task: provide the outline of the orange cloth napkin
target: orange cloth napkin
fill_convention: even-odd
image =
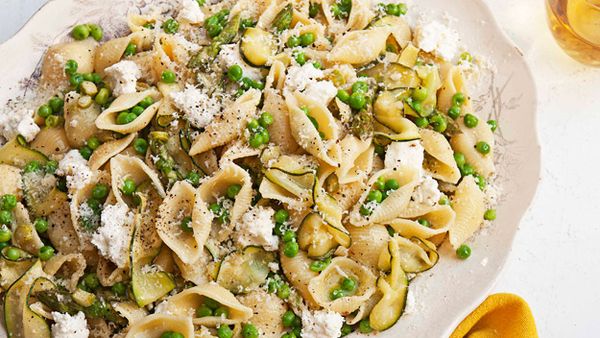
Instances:
[[[500,293],[489,296],[484,302],[464,319],[458,326],[449,338],[490,338],[494,337],[509,338],[537,338],[538,336],[533,316],[527,303],[520,297],[513,294]]]

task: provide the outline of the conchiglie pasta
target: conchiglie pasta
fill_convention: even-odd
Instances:
[[[139,131],[149,124],[157,111],[161,103],[161,101],[156,102],[145,109],[136,119],[129,123],[125,124],[117,124],[117,118],[118,114],[135,106],[146,97],[156,97],[157,93],[156,89],[151,89],[141,92],[121,95],[113,101],[109,108],[103,111],[97,118],[95,122],[96,126],[100,129],[113,131],[121,133],[131,133]]]
[[[74,291],[80,278],[83,276],[86,266],[86,262],[82,254],[78,253],[77,254],[59,255],[55,256],[48,260],[44,266],[44,271],[48,274],[57,277],[65,278],[67,282],[66,285],[69,291]]]
[[[94,71],[94,57],[97,44],[93,39],[86,39],[86,40],[70,42],[51,46],[46,53],[42,65],[42,71],[41,84],[45,86],[49,86],[61,88],[68,84],[68,78],[64,71],[65,64],[69,60],[77,61],[79,73],[90,73]]]
[[[454,158],[454,153],[448,141],[443,135],[428,129],[420,129],[421,141],[425,151],[425,158],[423,166],[428,173],[434,178],[450,183],[455,184],[459,181],[461,174]]]
[[[22,188],[20,183],[22,178],[21,175],[21,171],[19,168],[6,164],[0,164],[0,175],[3,179],[0,182],[0,196],[8,194],[14,194],[19,200],[22,196]]]
[[[289,112],[285,100],[276,90],[270,89],[266,89],[264,95],[264,102],[263,109],[273,115],[274,123],[269,126],[268,129],[271,141],[279,147],[283,153],[297,153],[299,146],[292,134],[289,117],[288,119]]]
[[[105,43],[96,49],[95,54],[94,66],[93,69],[103,77],[105,69],[119,62],[123,57],[126,49],[129,44],[132,43],[136,45],[138,51],[147,50],[152,44],[154,37],[151,31],[144,30],[142,31],[134,32],[128,36],[110,40]]]
[[[348,251],[348,257],[372,269],[378,268],[377,267],[381,251],[387,249],[388,241],[390,237],[388,231],[385,226],[376,224],[369,226],[361,227],[347,226],[352,240],[352,244]]]
[[[35,150],[39,151],[49,156],[52,155],[65,154],[69,149],[69,142],[66,135],[65,129],[56,127],[54,128],[50,128],[46,127],[48,128],[43,128],[33,141],[30,143],[30,147]]]
[[[64,131],[71,147],[78,148],[84,146],[87,140],[98,132],[95,122],[101,112],[101,107],[92,101],[92,104],[86,107],[81,105],[80,102],[82,95],[74,91],[68,93],[65,97],[64,114],[65,122]]]
[[[163,197],[166,195],[161,182],[156,173],[146,165],[143,161],[136,157],[121,155],[117,155],[110,160],[111,174],[111,183],[116,200],[121,203],[125,203],[123,195],[120,189],[122,187],[124,179],[129,178],[133,180],[137,186],[144,182],[149,181],[154,187],[160,196]]]
[[[465,97],[465,101],[462,106],[465,107],[470,107],[470,99],[468,95],[462,68],[458,66],[449,66],[442,75],[442,86],[438,93],[438,107],[440,111],[447,112],[452,107],[453,103],[452,98],[457,93],[462,93]]]
[[[372,166],[374,151],[374,147],[371,142],[371,139],[361,140],[352,135],[348,134],[341,142],[341,161],[340,166],[336,171],[339,183],[344,184],[350,183],[364,179],[370,172]]]
[[[283,271],[287,279],[290,283],[300,294],[306,302],[308,306],[314,309],[318,308],[320,305],[315,299],[309,289],[309,283],[319,274],[309,269],[311,261],[304,251],[299,251],[297,255],[292,258],[288,257],[284,254],[280,255],[280,263]]]
[[[495,172],[494,155],[495,145],[494,136],[489,126],[480,118],[476,126],[473,128],[466,127],[462,118],[458,120],[460,131],[452,136],[450,143],[455,152],[459,152],[465,155],[466,162],[473,166],[476,172],[486,178],[492,176]],[[476,150],[475,145],[479,142],[486,142],[490,147],[490,152],[487,154],[483,154]]]
[[[457,248],[473,235],[480,227],[483,223],[483,216],[485,212],[485,195],[480,189],[472,176],[466,176],[459,185],[452,199],[453,208],[456,213],[456,218],[454,223],[450,225],[449,232],[449,240],[453,247]]]
[[[281,319],[287,309],[284,302],[273,293],[268,293],[263,290],[256,291],[253,291],[246,295],[240,296],[239,299],[242,304],[252,309],[254,314],[252,318],[252,324],[256,326],[262,334],[261,337],[272,338],[279,338],[284,331]],[[268,303],[268,307],[264,305]]]
[[[409,238],[416,237],[426,239],[430,238],[434,236],[446,233],[452,224],[454,224],[456,215],[453,209],[449,205],[428,206],[420,205],[411,208],[412,204],[397,218],[388,222],[389,226],[402,236]],[[426,227],[419,223],[418,220],[426,220],[430,226]]]
[[[115,140],[104,143],[97,148],[92,154],[88,162],[88,166],[93,170],[98,170],[105,164],[113,157],[122,152],[127,148],[136,137],[137,133],[134,132],[120,139]]]
[[[366,30],[351,31],[339,39],[329,55],[329,61],[336,63],[345,63],[355,65],[365,64],[376,59],[386,46],[386,41],[390,33],[390,27],[379,27]]]
[[[181,333],[186,338],[194,338],[194,326],[190,317],[184,316],[177,316],[173,315],[156,313],[148,316],[134,323],[129,330],[125,338],[160,338],[163,333],[169,331]]]

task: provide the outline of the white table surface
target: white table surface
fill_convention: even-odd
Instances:
[[[526,299],[532,308],[541,337],[597,337],[600,327],[599,310],[600,294],[600,182],[597,174],[600,169],[600,69],[585,67],[569,59],[556,45],[547,26],[543,0],[484,0],[490,5],[502,27],[525,54],[537,82],[539,101],[538,129],[542,148],[542,176],[536,198],[522,222],[509,260],[492,292],[513,292]],[[12,36],[46,0],[0,0],[0,43]]]

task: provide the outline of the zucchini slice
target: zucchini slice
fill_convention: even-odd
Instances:
[[[351,246],[351,238],[349,233],[342,223],[342,218],[343,210],[332,196],[325,192],[326,191],[319,186],[318,181],[314,190],[314,199],[316,204],[316,208],[321,215],[328,226],[328,230],[335,240],[341,245],[347,248]]]
[[[266,282],[267,277],[270,271],[269,264],[275,261],[275,255],[259,247],[250,246],[245,248],[241,251],[231,253],[224,258],[220,265],[216,280],[216,282],[225,288],[236,294],[243,293],[256,289]]]
[[[298,242],[299,246],[302,250],[307,251],[308,256],[312,258],[321,258],[326,256],[336,248],[339,244],[328,231],[329,225],[323,221],[323,218],[318,213],[312,212],[307,215],[302,221],[298,230]]]
[[[38,277],[33,283],[27,294],[26,301],[26,306],[25,310],[28,320],[24,322],[24,331],[25,337],[31,337],[50,338],[50,328],[42,313],[38,313],[31,308],[31,304],[33,303],[32,299],[36,293],[41,291],[55,289],[56,285],[49,279],[45,277]]]
[[[405,308],[408,291],[408,279],[405,272],[402,269],[400,261],[401,257],[400,249],[397,241],[391,240],[388,243],[388,247],[391,257],[391,272],[386,276],[379,277],[377,281],[377,286],[379,290],[383,295],[380,301],[373,308],[369,316],[370,327],[378,331],[383,331],[393,326],[401,316]]]
[[[398,119],[403,118],[404,108],[404,100],[410,96],[410,91],[406,89],[400,89],[392,91],[384,91],[380,92],[375,100],[373,107],[373,111],[375,120],[385,126],[392,129]]]
[[[275,55],[277,49],[274,40],[274,36],[270,33],[259,28],[251,27],[245,31],[241,41],[240,48],[241,53],[245,60],[251,65],[258,67],[264,66],[268,61],[271,58]]]
[[[151,233],[142,228],[142,215],[148,212],[146,198],[143,194],[138,194],[140,197],[140,206],[139,211],[135,216],[134,228],[130,247],[131,269],[131,283],[133,296],[138,306],[142,307],[154,302],[167,294],[175,288],[175,283],[172,277],[168,273],[161,271],[144,271],[144,267],[151,264],[156,256],[160,253],[162,243],[156,232]]]
[[[22,168],[28,163],[35,160],[41,164],[46,164],[48,157],[42,153],[29,147],[24,140],[19,137],[11,140],[5,144],[0,148],[0,164],[7,164],[21,168]]]
[[[23,275],[10,286],[4,296],[4,316],[6,328],[9,337],[14,338],[18,338],[39,337],[36,335],[27,335],[30,327],[38,326],[31,323],[25,323],[30,320],[37,322],[34,318],[29,318],[25,316],[33,317],[26,306],[27,297],[29,289],[36,279],[45,275],[42,269],[41,261],[37,260],[30,269],[26,271]],[[44,335],[43,325],[41,325],[42,333],[41,337],[50,337],[50,333],[48,329],[47,335]]]
[[[380,84],[384,89],[391,90],[401,88],[415,88],[421,86],[421,81],[416,71],[397,63],[383,64],[385,63],[379,63],[374,66],[358,73],[359,76],[365,76],[374,78],[378,84]]]
[[[409,239],[399,236],[394,238],[391,240],[397,241],[401,255],[399,259],[401,268],[408,273],[418,273],[426,271],[430,269],[437,264],[439,257],[436,247],[432,242],[416,237]],[[382,250],[379,259],[378,267],[383,271],[388,271],[391,267],[391,261],[392,257],[389,250]]]

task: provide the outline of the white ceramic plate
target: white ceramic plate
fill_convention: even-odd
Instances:
[[[420,0],[411,9],[437,18],[449,17],[457,19],[452,24],[460,33],[463,45],[475,55],[482,55],[497,68],[497,73],[484,74],[481,87],[471,93],[481,116],[497,119],[500,126],[497,132],[500,152],[497,157],[499,174],[498,181],[502,188],[502,193],[497,211],[498,217],[493,226],[482,230],[472,241],[473,254],[469,260],[459,261],[447,244],[441,248],[441,259],[436,267],[413,280],[410,286],[411,311],[404,314],[395,327],[381,334],[381,337],[447,337],[456,325],[486,297],[508,256],[520,221],[534,195],[538,182],[540,166],[540,151],[536,130],[536,90],[531,74],[520,52],[501,31],[487,6],[480,0],[449,1],[445,0]],[[96,1],[74,0],[53,0],[42,8],[15,37],[0,46],[0,72],[3,76],[0,86],[0,103],[3,107],[7,100],[30,93],[37,74],[36,69],[47,46],[64,39],[73,24],[98,21],[104,28],[107,36],[112,36],[125,32],[124,18],[130,6],[147,6],[151,0],[108,0]]]

